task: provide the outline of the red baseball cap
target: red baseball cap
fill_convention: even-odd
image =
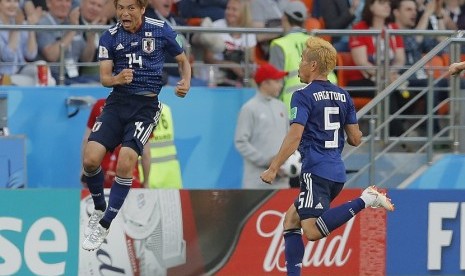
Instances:
[[[271,79],[278,80],[283,78],[288,75],[288,72],[278,70],[277,68],[272,65],[268,63],[264,63],[256,70],[254,78],[256,83],[259,84],[265,80]]]

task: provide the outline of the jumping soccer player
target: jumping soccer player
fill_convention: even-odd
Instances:
[[[143,17],[148,0],[114,0],[117,15],[119,22],[104,33],[99,42],[100,78],[103,87],[114,87],[107,99],[101,115],[96,121],[84,150],[83,165],[86,182],[94,202],[95,210],[91,216],[85,232],[85,239],[81,247],[87,250],[94,250],[100,247],[108,233],[111,222],[115,218],[125,199],[132,185],[132,172],[142,151],[159,119],[161,106],[158,96],[163,84],[162,77],[165,55],[169,54],[174,57],[178,63],[181,79],[175,88],[176,96],[185,97],[190,87],[191,75],[191,69],[188,59],[183,50],[176,40],[177,34],[170,26],[163,21]],[[108,205],[108,209],[103,192],[103,174],[100,164],[107,151],[112,151],[118,144],[122,144],[118,159],[115,180],[111,188]]]

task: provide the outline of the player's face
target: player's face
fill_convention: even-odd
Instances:
[[[116,10],[117,18],[121,21],[122,25],[125,30],[133,33],[138,30],[138,29],[142,23],[143,14],[145,13],[145,8],[140,8],[135,0],[119,0],[117,4]]]
[[[301,57],[301,61],[299,65],[298,74],[299,78],[302,83],[308,83],[312,80],[310,80],[312,72],[312,64],[316,62],[312,61],[308,61],[306,56],[307,56],[309,50],[307,49],[305,49],[302,53]]]

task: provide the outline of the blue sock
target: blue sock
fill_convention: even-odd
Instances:
[[[123,204],[126,197],[131,187],[132,183],[132,178],[123,178],[116,176],[111,188],[109,198],[109,203],[108,208],[105,213],[103,218],[100,220],[100,224],[104,227],[108,229],[112,221],[117,215],[119,210]]]
[[[288,276],[300,276],[301,274],[302,261],[304,253],[304,246],[300,229],[290,229],[284,231],[285,250],[285,254],[287,273]]]
[[[94,203],[94,208],[97,210],[105,211],[106,207],[106,202],[105,200],[103,184],[104,180],[104,174],[100,166],[98,169],[93,172],[87,173],[89,172],[84,171],[84,173],[86,180],[87,185],[93,199]]]
[[[365,208],[365,202],[361,198],[357,198],[357,199],[347,202],[337,207],[329,209],[320,216],[316,221],[316,225],[319,230],[325,237],[329,235],[331,231],[332,231],[339,227],[348,221],[363,209]]]

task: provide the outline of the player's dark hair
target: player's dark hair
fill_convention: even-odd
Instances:
[[[146,8],[148,5],[148,0],[136,0],[137,5],[141,8]],[[120,0],[114,0],[114,6],[117,7],[118,1]]]

